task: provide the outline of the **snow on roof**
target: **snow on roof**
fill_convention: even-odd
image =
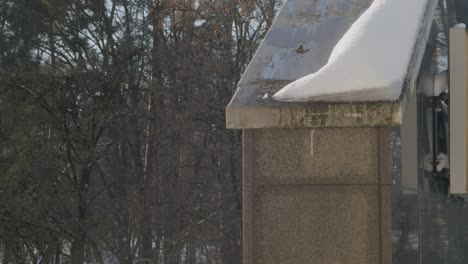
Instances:
[[[428,0],[375,0],[369,8],[351,27],[337,44],[331,54],[327,64],[318,71],[291,83],[275,94],[273,98],[280,101],[291,101],[295,102],[314,101],[342,102],[385,101],[397,101],[401,94],[408,68],[418,36]]]

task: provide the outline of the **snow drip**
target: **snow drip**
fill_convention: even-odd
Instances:
[[[286,86],[273,96],[274,100],[299,102],[310,101],[346,102],[383,101],[395,101],[399,99],[418,35],[421,22],[423,18],[428,0],[375,0],[366,12],[359,17],[334,48],[326,65],[316,72],[295,81]]]

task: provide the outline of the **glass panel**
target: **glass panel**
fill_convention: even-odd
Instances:
[[[412,127],[411,123],[404,123],[401,135],[396,130],[394,141],[394,152],[395,160],[403,159],[402,163],[395,166],[393,194],[393,263],[402,264],[416,263],[431,264],[456,264],[468,263],[468,204],[464,196],[449,195],[450,182],[449,153],[449,140],[448,129],[449,113],[448,109],[449,103],[447,85],[447,69],[448,65],[447,50],[448,29],[457,22],[468,22],[468,1],[462,0],[451,1],[441,0],[438,5],[429,42],[426,49],[417,86],[417,106],[409,106],[417,108],[417,123]],[[411,144],[417,145],[418,161],[411,166],[417,166],[417,173],[410,170],[402,171],[398,169],[411,153]],[[408,139],[408,129],[412,133],[417,134],[417,142],[404,141],[404,148],[400,142],[400,136],[402,140]],[[417,177],[417,191],[410,188],[405,183],[411,178]],[[402,149],[406,153],[398,153]]]

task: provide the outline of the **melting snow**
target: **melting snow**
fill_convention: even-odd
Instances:
[[[334,101],[338,102],[357,101],[394,101],[399,99],[417,38],[428,0],[375,0],[369,8],[351,27],[337,44],[331,54],[327,64],[317,72],[302,78],[286,86],[274,95],[274,99],[282,101]]]

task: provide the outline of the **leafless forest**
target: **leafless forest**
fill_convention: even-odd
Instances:
[[[240,132],[225,129],[224,110],[234,92],[240,76],[272,22],[281,0],[0,0],[0,264],[81,264],[86,263],[223,264],[240,263],[241,249],[241,159]]]

